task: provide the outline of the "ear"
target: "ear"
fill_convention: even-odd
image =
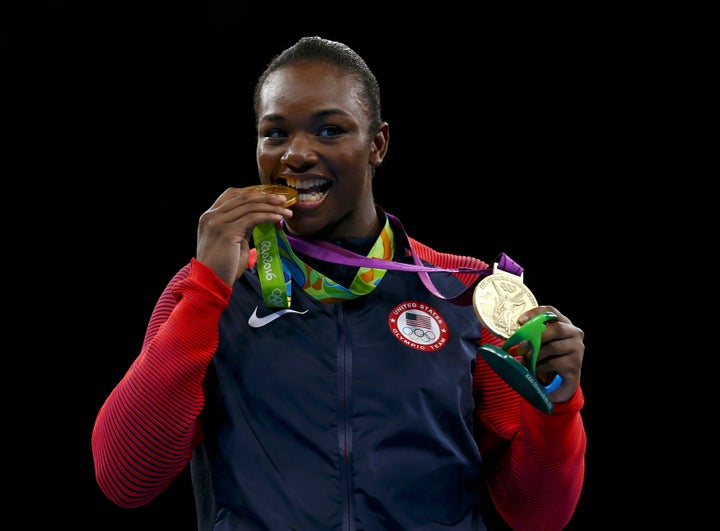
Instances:
[[[387,122],[383,122],[379,129],[373,138],[369,158],[370,165],[376,167],[381,165],[387,152],[389,140],[389,125]]]

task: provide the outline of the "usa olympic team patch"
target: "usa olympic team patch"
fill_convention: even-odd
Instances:
[[[388,323],[391,333],[402,343],[417,350],[426,351],[435,351],[444,347],[448,343],[449,335],[445,320],[439,312],[427,304],[419,301],[406,301],[393,308],[388,317]]]

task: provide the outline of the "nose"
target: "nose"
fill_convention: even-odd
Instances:
[[[316,164],[318,160],[318,155],[314,148],[314,136],[303,134],[295,134],[286,145],[286,149],[281,159],[282,163],[297,171],[302,171]]]

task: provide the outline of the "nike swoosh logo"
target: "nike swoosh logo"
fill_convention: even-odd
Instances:
[[[248,318],[248,325],[254,328],[259,328],[264,326],[268,324],[282,316],[288,313],[305,314],[308,310],[303,311],[299,311],[291,309],[283,309],[263,317],[258,317],[257,314],[258,307],[256,306],[252,315]]]

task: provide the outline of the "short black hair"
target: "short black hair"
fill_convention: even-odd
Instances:
[[[338,71],[352,75],[359,81],[362,87],[360,95],[367,105],[370,113],[370,133],[374,134],[382,123],[381,96],[378,82],[374,74],[360,55],[348,46],[342,43],[317,36],[308,36],[300,38],[297,42],[274,57],[268,64],[256,83],[253,100],[255,113],[257,119],[259,108],[259,94],[268,76],[281,68],[302,63],[323,63],[336,67]]]

